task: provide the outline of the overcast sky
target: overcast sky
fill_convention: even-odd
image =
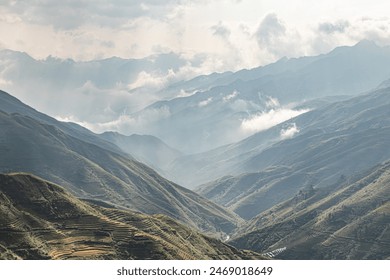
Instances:
[[[390,10],[390,1],[340,0],[315,1],[305,0],[284,1],[280,0],[216,0],[212,1],[200,0],[189,1],[183,0],[146,0],[142,1],[126,0],[109,1],[105,0],[31,0],[27,1],[7,0],[0,0],[0,47],[26,52],[35,58],[44,58],[50,55],[62,58],[72,58],[76,60],[90,60],[115,56],[126,58],[140,58],[154,54],[172,52],[179,54],[184,58],[202,57],[202,63],[198,66],[205,72],[213,71],[234,70],[253,67],[271,62],[283,56],[294,57],[327,52],[339,45],[352,45],[363,39],[373,40],[380,45],[390,45],[390,20],[388,15]]]

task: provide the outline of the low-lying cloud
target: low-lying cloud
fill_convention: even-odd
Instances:
[[[296,123],[293,123],[286,128],[281,130],[280,133],[280,138],[283,140],[293,138],[296,134],[300,132],[299,128],[297,127]]]
[[[213,100],[213,99],[214,98],[210,97],[205,100],[199,102],[198,106],[200,107],[204,107],[210,104]]]
[[[276,109],[272,109],[266,112],[259,113],[254,115],[249,118],[243,120],[241,124],[241,128],[244,133],[251,134],[262,131],[266,130],[274,126],[306,112],[310,111],[309,109],[305,109],[297,110],[286,108],[280,108]]]

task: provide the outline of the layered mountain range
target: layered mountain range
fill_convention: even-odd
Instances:
[[[390,115],[390,49],[365,41],[351,47],[341,47],[323,56],[283,59],[273,64],[249,70],[210,74],[174,84],[160,91],[161,100],[127,116],[127,135],[112,131],[97,134],[75,123],[62,122],[35,110],[5,92],[0,91],[0,174],[0,207],[2,219],[0,223],[0,258],[96,259],[258,259],[264,256],[290,259],[390,259],[389,163]],[[67,71],[78,68],[76,62],[68,62],[73,65]]]
[[[225,157],[226,174],[240,174],[236,176],[226,176],[200,187],[199,193],[220,204],[228,207],[245,218],[251,218],[278,203],[291,197],[301,189],[313,186],[320,188],[324,188],[335,183],[342,176],[351,176],[364,171],[390,158],[390,152],[388,148],[390,136],[390,87],[341,102],[335,103],[320,109],[311,111],[272,128],[266,132],[257,134],[235,145],[239,151],[245,150],[233,158]],[[295,136],[289,139],[280,139],[280,134],[285,128],[293,126],[300,130]],[[262,140],[273,134],[279,140],[264,146]],[[257,140],[259,144],[250,151],[251,145]],[[212,166],[216,166],[223,160],[215,162]]]
[[[143,133],[152,134],[162,139],[170,145],[186,153],[193,153],[204,152],[217,147],[239,141],[258,131],[279,123],[313,108],[307,101],[330,96],[356,95],[371,90],[390,77],[390,47],[380,47],[369,41],[363,41],[352,47],[340,47],[327,54],[311,57],[306,57],[290,59],[284,58],[272,64],[257,68],[230,73],[215,74],[208,76],[198,77],[188,82],[173,85],[165,91],[174,90],[188,92],[190,96],[178,97],[173,99],[160,101],[153,104],[136,113],[130,114],[131,118],[139,121],[143,124],[141,128],[133,127]],[[261,122],[261,115],[266,116]],[[301,106],[307,102],[307,106]]]
[[[26,172],[34,174],[63,186],[79,197],[108,201],[120,206],[150,214],[160,213],[165,214],[204,231],[227,233],[233,230],[241,220],[238,216],[207,200],[191,191],[165,179],[149,167],[137,161],[109,142],[103,140],[97,135],[76,125],[62,123],[35,111],[4,92],[0,92],[1,99],[0,108],[0,154],[0,172]],[[24,106],[26,114],[20,113]]]

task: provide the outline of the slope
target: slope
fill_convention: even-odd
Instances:
[[[337,183],[328,189],[309,188],[301,191],[294,197],[266,211],[252,219],[246,226],[240,230],[239,236],[230,243],[241,248],[250,248],[257,251],[272,251],[278,248],[287,248],[277,257],[286,259],[390,259],[390,161],[361,174],[354,178],[341,177]]]
[[[238,250],[219,241],[205,236],[162,215],[148,216],[143,214],[112,208],[107,208],[87,203],[76,198],[59,186],[27,174],[14,174],[6,175],[0,174],[0,259],[251,259],[262,258],[259,254]]]
[[[82,141],[67,134],[55,126],[39,122],[31,118],[17,114],[9,114],[0,111],[0,172],[28,172],[62,185],[79,197],[104,200],[124,207],[151,214],[162,213],[174,218],[186,224],[208,232],[231,232],[241,220],[236,215],[222,208],[194,193],[163,178],[150,168],[145,165],[130,159],[125,155],[113,152],[96,145]]]
[[[128,153],[135,157],[138,160],[144,163],[163,174],[167,166],[173,161],[181,155],[181,153],[173,148],[169,146],[158,138],[150,135],[140,135],[134,134],[127,136],[121,134],[116,132],[106,132],[99,135],[102,138],[120,147],[123,151]]]
[[[78,139],[101,147],[115,152],[120,152],[119,148],[111,143],[100,138],[94,133],[83,127],[74,123],[60,122],[53,118],[38,111],[23,103],[16,98],[1,90],[0,91],[0,110],[9,114],[16,113],[33,118],[41,123],[47,124],[55,126],[59,128],[66,133]]]
[[[257,151],[255,149],[248,155],[243,154],[238,162],[233,160],[235,174],[244,173],[237,176],[227,176],[205,185],[199,189],[199,193],[212,200],[233,210],[244,218],[251,218],[276,204],[293,196],[299,189],[311,186],[326,187],[333,184],[341,175],[348,176],[353,175],[370,168],[390,158],[390,151],[388,147],[390,136],[390,87],[330,105],[323,108],[306,113],[268,131],[248,138],[246,142],[260,140],[266,134],[280,134],[285,127],[295,127],[297,132],[294,136],[284,140],[279,137],[279,141]]]

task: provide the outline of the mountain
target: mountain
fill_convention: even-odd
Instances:
[[[237,175],[249,171],[241,166],[244,162],[264,149],[281,140],[281,131],[295,131],[293,123],[289,120],[280,124],[257,133],[240,141],[200,153],[184,155],[177,158],[167,167],[165,171],[168,175],[170,179],[188,188],[193,189],[201,185],[217,179],[226,175]],[[334,96],[332,97],[326,97],[304,102],[296,108],[299,110],[306,108],[320,108],[334,103],[338,101],[349,99],[351,96]]]
[[[0,110],[0,172],[24,172],[31,173],[63,186],[73,194],[79,197],[107,201],[116,205],[149,214],[165,214],[185,224],[207,232],[222,234],[229,233],[240,223],[240,219],[236,215],[192,192],[176,184],[165,179],[149,167],[132,159],[126,154],[122,152],[115,152],[92,143],[81,140],[68,134],[58,126],[37,120],[32,117],[21,115],[22,112],[9,114]],[[97,141],[103,141],[100,137]]]
[[[238,250],[217,240],[203,235],[191,228],[182,225],[163,215],[150,216],[126,210],[120,210],[108,205],[101,206],[82,201],[72,195],[59,186],[28,174],[0,174],[0,259],[156,259],[160,260],[167,259],[262,259],[261,255],[252,252]]]
[[[328,96],[349,95],[356,95],[371,90],[390,77],[390,47],[380,47],[368,41],[363,41],[354,46],[337,48],[330,53],[313,57],[306,57],[295,59],[283,59],[273,64],[250,70],[243,70],[235,73],[215,74],[211,76],[199,77],[186,83],[177,84],[174,88],[189,92],[189,96],[178,97],[170,100],[159,101],[133,114],[129,114],[129,118],[139,125],[130,126],[137,133],[155,135],[171,146],[189,154],[204,152],[217,147],[239,141],[262,129],[266,129],[267,123],[278,124],[304,112],[293,108],[303,102]],[[199,87],[194,87],[195,81],[200,81]],[[309,107],[304,109],[315,109]]]
[[[180,152],[168,146],[158,138],[148,135],[138,135],[134,134],[129,136],[125,136],[115,132],[107,132],[100,134],[96,134],[85,128],[77,124],[69,122],[61,122],[38,111],[28,106],[5,92],[0,90],[0,110],[9,113],[20,113],[21,115],[28,116],[40,122],[55,126],[59,128],[68,134],[78,139],[101,147],[117,153],[126,152],[130,157],[134,157],[138,160],[162,172],[161,168],[170,163],[176,158],[180,156]]]
[[[171,93],[158,91],[167,83],[177,80],[187,68],[199,58],[186,59],[180,54],[171,53],[152,55],[144,58],[130,59],[115,57],[85,61],[76,61],[72,59],[62,59],[49,56],[43,59],[36,59],[26,53],[4,49],[0,51],[0,88],[7,92],[11,92],[16,97],[25,103],[44,113],[54,117],[59,120],[76,122],[98,133],[110,130],[124,130],[122,134],[129,135],[137,132],[121,122],[126,115],[137,111],[161,99],[170,99],[175,97],[180,93],[176,92]]]
[[[313,188],[302,190],[295,196],[275,206],[252,219],[230,243],[236,246],[261,252],[273,251],[281,248],[285,249],[277,257],[283,259],[390,259],[390,251],[390,162],[387,162],[352,177],[341,177],[337,183],[327,189]]]
[[[292,197],[301,189],[312,186],[319,188],[324,188],[335,183],[342,176],[352,176],[390,159],[390,152],[388,148],[390,136],[390,88],[386,88],[340,102],[335,103],[299,116],[269,130],[255,135],[236,145],[238,147],[243,144],[248,145],[259,142],[248,154],[237,155],[237,160],[233,158],[227,160],[226,165],[240,175],[226,176],[200,187],[197,191],[207,198],[234,211],[246,219],[251,218],[281,202]],[[272,134],[278,137],[278,141],[263,146],[263,140]],[[289,128],[294,131],[288,138],[282,137]]]
[[[65,122],[61,122],[38,111],[23,103],[16,98],[1,90],[0,91],[0,111],[10,114],[16,113],[33,118],[41,123],[51,125],[59,128],[66,133],[71,136],[83,141],[96,145],[105,149],[110,150],[114,152],[120,152],[121,150],[115,145],[96,136],[96,134],[81,126],[74,123]]]
[[[168,165],[177,158],[181,156],[181,152],[178,151],[170,147],[165,143],[156,137],[149,135],[140,135],[134,134],[127,136],[121,134],[116,132],[107,132],[100,134],[100,137],[116,145],[121,148],[121,150],[130,154],[140,161],[144,163],[163,174]]]

